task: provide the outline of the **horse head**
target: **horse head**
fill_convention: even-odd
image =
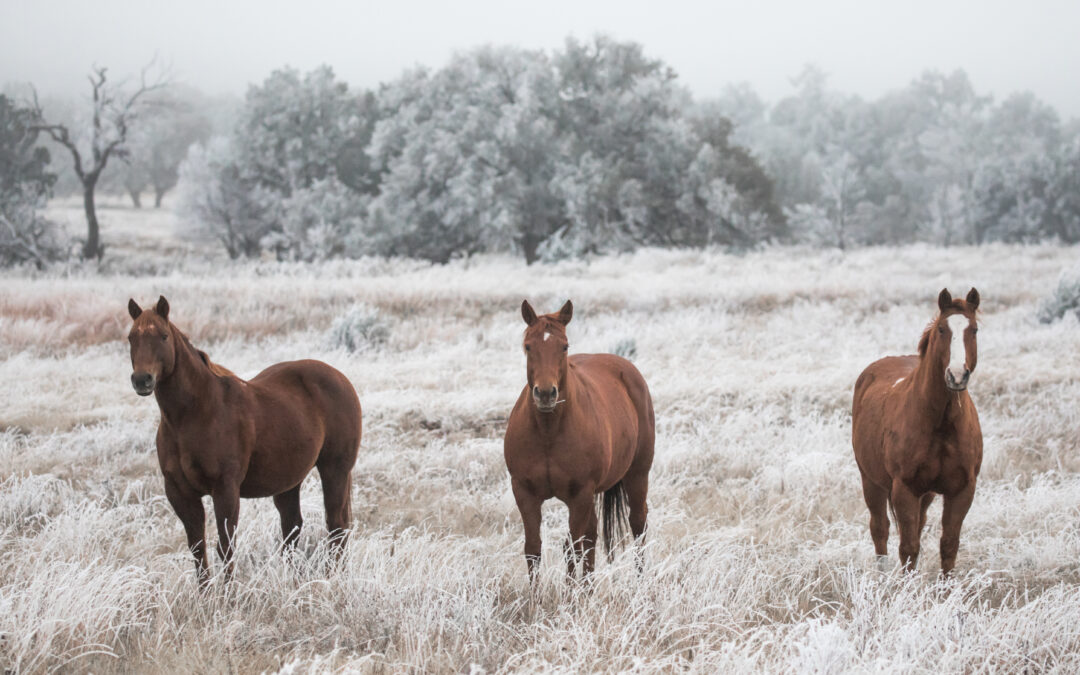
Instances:
[[[938,296],[939,315],[927,328],[919,344],[919,357],[932,359],[941,364],[946,387],[953,391],[962,391],[966,388],[977,363],[977,324],[976,313],[980,300],[979,292],[972,287],[965,299],[953,299],[947,288],[942,290]]]
[[[155,308],[144,311],[133,299],[129,299],[128,310],[133,320],[133,324],[128,336],[133,372],[131,379],[134,390],[141,396],[147,396],[153,393],[158,383],[170,374],[176,362],[176,349],[174,333],[168,320],[169,305],[164,296],[160,296]]]
[[[526,299],[522,304],[522,315],[527,327],[524,334],[523,347],[526,355],[528,383],[536,409],[543,413],[552,413],[559,402],[560,389],[564,391],[568,367],[568,343],[565,326],[572,320],[573,304],[568,300],[557,313],[538,316]]]

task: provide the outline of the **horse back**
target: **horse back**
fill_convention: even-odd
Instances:
[[[651,395],[644,377],[629,360],[612,354],[578,354],[570,358],[571,372],[579,378],[577,393],[582,415],[577,418],[587,425],[610,429],[609,438],[614,439],[607,451],[611,453],[609,465],[609,483],[617,482],[633,462],[641,464],[646,471],[651,464],[655,435],[654,415]],[[594,424],[603,419],[604,425]]]
[[[329,425],[359,426],[360,403],[353,385],[341,372],[323,362],[314,360],[299,360],[278,363],[265,369],[247,383],[255,392],[267,415],[279,414],[281,406],[290,406],[297,410],[305,412],[307,417],[318,419]]]
[[[612,406],[624,396],[630,400],[634,409],[635,422],[644,422],[652,416],[651,396],[644,378],[631,361],[613,354],[578,354],[570,357],[569,362],[572,370],[582,381],[578,384],[585,386],[594,405]]]

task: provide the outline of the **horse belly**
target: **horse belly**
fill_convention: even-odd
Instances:
[[[315,466],[324,440],[321,425],[316,427],[309,424],[308,429],[293,427],[290,432],[277,435],[264,432],[257,435],[248,468],[240,487],[242,497],[263,497],[277,495],[299,485]]]

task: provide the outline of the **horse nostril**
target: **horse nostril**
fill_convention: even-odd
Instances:
[[[536,397],[540,397],[541,391],[540,393],[540,389],[538,386],[534,386],[533,389],[533,395]]]
[[[557,398],[557,394],[558,392],[557,387],[553,387],[548,391],[548,396],[553,399]]]

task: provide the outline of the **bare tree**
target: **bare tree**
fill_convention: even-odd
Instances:
[[[83,249],[83,258],[101,258],[103,251],[95,206],[95,189],[103,171],[112,157],[124,157],[128,151],[126,145],[131,127],[139,116],[147,94],[167,87],[170,83],[168,73],[156,67],[156,59],[141,70],[138,87],[132,92],[126,90],[123,82],[110,82],[107,77],[107,68],[95,66],[88,77],[92,93],[92,122],[90,132],[90,158],[85,158],[67,126],[60,124],[50,124],[46,119],[34,91],[34,106],[39,122],[36,129],[44,132],[71,153],[74,170],[82,184],[84,208],[87,220],[87,236]],[[151,79],[149,75],[153,69],[159,73]]]

